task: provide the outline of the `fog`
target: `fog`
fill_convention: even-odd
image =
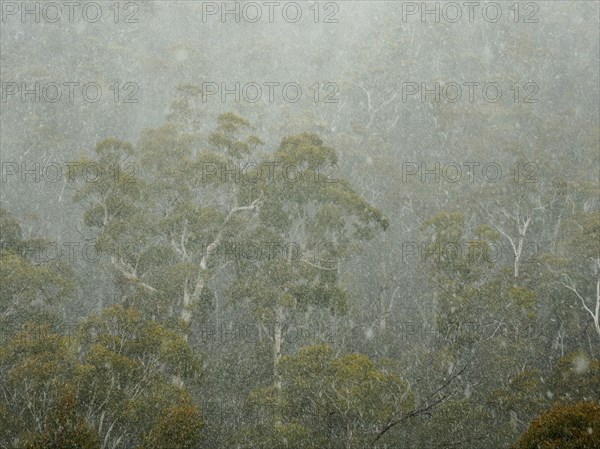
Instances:
[[[591,449],[600,447],[600,26],[598,1],[407,2],[403,1],[1,1],[0,31],[0,449],[331,449],[538,448]]]

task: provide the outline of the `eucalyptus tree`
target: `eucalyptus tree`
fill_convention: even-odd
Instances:
[[[277,368],[285,338],[285,329],[293,320],[294,312],[308,312],[313,309],[325,308],[334,311],[343,311],[348,293],[339,281],[342,264],[355,252],[360,242],[372,239],[379,229],[386,229],[388,222],[381,212],[366,201],[353,189],[348,179],[334,174],[337,164],[337,155],[334,149],[324,145],[321,139],[313,134],[302,134],[285,138],[272,156],[272,166],[283,168],[279,175],[265,181],[262,188],[264,201],[259,211],[256,225],[248,235],[249,241],[270,246],[271,251],[255,258],[240,258],[236,266],[236,278],[228,291],[232,298],[239,300],[247,298],[253,302],[258,317],[272,339],[274,379],[278,382]]]
[[[29,320],[36,319],[52,320],[54,326],[58,324],[60,316],[57,312],[57,306],[65,304],[74,297],[77,285],[71,267],[67,262],[56,257],[56,243],[44,237],[27,237],[23,235],[22,224],[7,210],[0,207],[0,277],[3,281],[0,296],[0,342],[9,337]]]
[[[96,146],[97,160],[75,160],[73,174],[83,180],[83,186],[76,193],[74,199],[86,203],[84,219],[87,225],[97,229],[96,245],[99,250],[108,254],[116,272],[125,283],[123,292],[128,301],[137,304],[159,318],[188,329],[201,302],[211,299],[207,284],[215,267],[211,265],[214,253],[222,241],[224,234],[242,225],[246,216],[256,210],[260,196],[256,197],[247,204],[240,204],[240,189],[235,179],[227,180],[219,175],[209,178],[209,167],[233,164],[259,144],[259,139],[251,135],[244,140],[236,140],[236,134],[249,126],[245,120],[231,114],[221,116],[216,130],[210,137],[211,149],[200,151],[191,146],[192,136],[183,133],[171,122],[156,130],[146,130],[137,149],[128,143],[108,138]],[[76,169],[92,162],[103,175],[95,182],[85,182],[83,171]]]
[[[330,260],[350,254],[358,241],[372,238],[378,228],[386,229],[387,221],[381,212],[364,200],[352,187],[349,181],[336,175],[337,155],[334,149],[324,145],[318,135],[306,134],[285,138],[273,154],[259,153],[260,139],[251,133],[251,124],[230,112],[218,117],[216,130],[203,138],[205,148],[196,148],[199,136],[183,133],[173,122],[145,133],[136,149],[125,142],[106,140],[98,144],[96,151],[101,172],[117,175],[104,177],[98,182],[85,184],[74,198],[87,204],[86,223],[99,229],[96,241],[99,249],[108,253],[116,270],[133,288],[128,299],[149,305],[152,310],[189,329],[199,305],[211,301],[210,281],[216,271],[231,264],[218,253],[231,244],[257,241],[261,244],[283,244],[292,249],[286,255],[276,249],[271,256],[260,260],[238,260],[233,284],[240,286],[234,296],[248,295],[272,315],[269,319],[274,325],[274,364],[279,359],[286,310],[296,302],[302,305],[342,303],[344,293],[336,283],[339,264]],[[141,167],[140,174],[123,173],[124,160],[135,153]],[[272,270],[278,270],[279,277],[272,278]]]

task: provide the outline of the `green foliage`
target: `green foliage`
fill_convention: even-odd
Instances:
[[[99,436],[85,421],[82,417],[77,414],[77,409],[76,398],[73,392],[67,392],[59,401],[56,408],[45,418],[46,422],[45,427],[47,429],[44,433],[25,438],[29,440],[24,446],[24,449],[98,449],[102,448]]]
[[[184,380],[191,386],[199,381],[201,372],[200,362],[180,335],[151,321],[145,321],[139,311],[115,305],[83,322],[76,337],[66,337],[52,332],[49,326],[29,323],[4,346],[0,347],[0,385],[4,393],[0,413],[14,415],[0,426],[0,442],[18,437],[29,444],[28,449],[41,448],[77,448],[84,449],[99,447],[98,439],[114,444],[119,441],[131,448],[143,440],[151,447],[193,448],[199,440],[202,424],[198,408],[192,404],[190,394],[184,385]],[[168,434],[172,425],[181,430],[175,435]],[[169,446],[164,442],[170,439],[179,446]]]
[[[242,140],[238,138],[242,132],[251,128],[251,124],[246,120],[235,114],[230,112],[220,115],[217,119],[217,129],[209,137],[209,142],[216,148],[226,154],[233,159],[238,160],[252,153],[255,148],[263,143],[256,135],[249,135]]]
[[[488,401],[508,416],[512,414],[518,414],[530,419],[542,410],[547,404],[547,393],[543,382],[542,373],[536,369],[524,370],[511,376],[505,387],[494,391],[489,396]]]
[[[5,345],[0,347],[0,386],[3,392],[1,403],[5,413],[12,417],[8,420],[0,422],[0,441],[4,444],[11,444],[13,438],[28,439],[28,435],[36,442],[34,447],[44,447],[45,441],[67,441],[81,428],[85,427],[72,413],[73,399],[70,395],[71,382],[76,373],[77,359],[71,339],[54,333],[49,325],[28,322]],[[72,427],[67,427],[64,434],[55,426],[55,420],[64,421]],[[62,409],[56,415],[54,409],[64,400]]]
[[[21,227],[18,221],[4,208],[0,208],[0,248],[3,253],[9,251],[16,253],[21,253],[24,243],[22,237]]]
[[[39,222],[20,222],[0,208],[0,448],[121,448],[132,449],[208,448],[315,449],[384,448],[506,448],[551,401],[570,407],[574,401],[598,401],[599,376],[597,338],[592,319],[600,270],[598,96],[575,80],[597,80],[597,14],[595,2],[558,2],[538,12],[535,2],[508,5],[494,25],[478,17],[466,27],[406,20],[401,2],[358,5],[359,18],[304,34],[303,27],[270,25],[268,33],[246,20],[231,27],[196,26],[198,16],[167,2],[137,2],[110,10],[123,21],[131,5],[157,31],[137,36],[138,29],[97,25],[76,30],[83,38],[68,41],[77,52],[61,52],[71,26],[28,26],[3,34],[17,51],[2,52],[2,79],[46,80],[58,60],[53,78],[64,79],[66,69],[76,67],[81,76],[111,84],[115,65],[135,69],[146,100],[166,80],[173,80],[176,94],[165,122],[160,124],[162,94],[153,95],[149,114],[123,100],[63,108],[60,104],[17,102],[2,111],[2,159],[22,162],[19,173],[3,172],[2,201],[15,205],[19,217],[39,208]],[[273,74],[273,54],[285,61],[275,72],[312,74],[314,68],[331,67],[297,104],[286,101],[231,102],[233,113],[215,96],[207,103],[205,85],[188,84],[190,76],[203,80],[226,78],[222,89],[252,72],[257,80]],[[77,285],[68,264],[38,260],[53,242],[32,236],[42,226],[63,238],[73,238],[75,230],[95,241],[101,260],[76,262]],[[433,100],[432,83],[452,93],[448,80],[479,74],[483,80],[502,80],[503,100],[494,104],[479,97],[471,102],[463,85],[461,101]],[[31,164],[51,170],[65,157],[73,158],[65,182],[31,183]],[[138,142],[107,138],[75,156],[82,144],[108,132],[130,136],[151,121],[160,125],[142,131]],[[414,264],[405,257],[405,243],[418,241],[420,224],[425,260]],[[425,102],[398,89],[400,79],[420,80]],[[236,250],[251,244],[275,246],[275,253],[253,258]],[[450,182],[454,169],[431,173],[436,162],[462,167],[462,179]],[[491,160],[503,170],[499,182],[481,179]],[[550,427],[562,438],[570,418],[557,414]],[[522,100],[537,83],[545,108]],[[237,409],[246,397],[244,417],[225,415],[214,403]],[[320,4],[305,12],[322,22],[332,5]],[[531,447],[563,448],[568,443],[544,437]],[[439,392],[439,385],[465,364],[469,369]],[[401,421],[374,444],[375,433],[396,419]],[[233,45],[197,45],[236,35]],[[329,104],[329,87],[340,87],[338,104]],[[68,315],[74,324],[59,332],[58,317]],[[410,418],[414,402],[425,406],[438,405]],[[63,200],[76,180],[75,206]],[[265,164],[276,166],[273,181],[267,179]],[[87,316],[67,302],[74,295]],[[331,73],[340,83],[322,85]],[[406,176],[407,163],[421,172]],[[519,25],[535,16],[538,25]],[[600,446],[581,439],[582,448]]]
[[[568,405],[562,405],[558,404],[545,412],[538,418],[533,421],[527,430],[513,447],[513,449],[554,449],[559,447],[563,449],[588,449],[600,447],[600,405],[596,402],[584,402]]]
[[[135,174],[136,166],[132,161],[127,161],[134,153],[133,147],[128,143],[112,138],[108,138],[98,143],[95,147],[96,159],[82,158],[71,162],[69,173],[70,181],[80,181],[82,184],[73,197],[76,202],[85,201],[94,205],[85,212],[85,221],[88,226],[101,227],[114,218],[124,219],[130,213],[133,201],[139,197],[140,178]]]
[[[198,408],[190,404],[170,408],[164,411],[166,415],[158,418],[139,449],[192,449],[196,447],[201,437],[203,424]]]
[[[200,363],[183,338],[175,332],[166,329],[155,322],[145,320],[139,310],[127,308],[120,306],[113,306],[104,310],[101,315],[92,315],[80,328],[81,342],[85,344],[82,349],[100,370],[108,360],[113,360],[116,365],[124,364],[122,375],[134,378],[143,378],[142,373],[148,369],[147,364],[157,365],[155,369],[161,368],[153,375],[178,375],[191,380],[196,378],[200,370]]]
[[[41,238],[31,239],[23,239],[20,223],[4,209],[0,209],[0,267],[0,277],[2,284],[0,291],[0,340],[13,334],[28,320],[51,316],[50,307],[56,304],[72,298],[76,287],[73,271],[67,262],[60,260],[50,259],[45,251],[51,242]]]
[[[327,447],[327,440],[315,435],[308,429],[297,423],[280,423],[274,424],[270,423],[266,425],[262,424],[249,428],[244,428],[231,440],[235,447],[243,449],[318,449]]]
[[[576,351],[561,358],[554,367],[549,383],[549,388],[552,393],[555,400],[568,402],[577,401],[600,401],[600,391],[597,389],[600,384],[600,360],[591,358],[584,351]]]
[[[256,426],[244,429],[242,434],[249,447],[262,447],[261,435],[270,427],[275,434],[291,427],[308,434],[299,447],[341,447],[358,448],[371,443],[389,420],[409,411],[414,404],[414,399],[407,384],[397,373],[390,371],[363,354],[351,354],[341,357],[335,357],[331,348],[325,344],[302,348],[297,356],[285,356],[280,361],[281,391],[273,387],[257,390],[249,395],[247,403]]]
[[[600,211],[593,211],[591,212],[583,212],[575,219],[573,224],[575,231],[569,240],[570,248],[573,253],[593,260],[600,257]]]

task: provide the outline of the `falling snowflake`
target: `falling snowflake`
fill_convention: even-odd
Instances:
[[[582,355],[578,355],[574,360],[573,363],[573,370],[578,374],[584,374],[588,371],[589,365],[589,360],[587,360],[587,358]]]

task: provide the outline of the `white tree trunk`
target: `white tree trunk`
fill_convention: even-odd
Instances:
[[[281,389],[281,380],[279,374],[278,368],[278,364],[281,358],[281,350],[283,341],[283,337],[284,315],[282,306],[278,305],[275,310],[276,314],[274,327],[273,344],[273,365],[274,383],[275,387],[279,390]]]

